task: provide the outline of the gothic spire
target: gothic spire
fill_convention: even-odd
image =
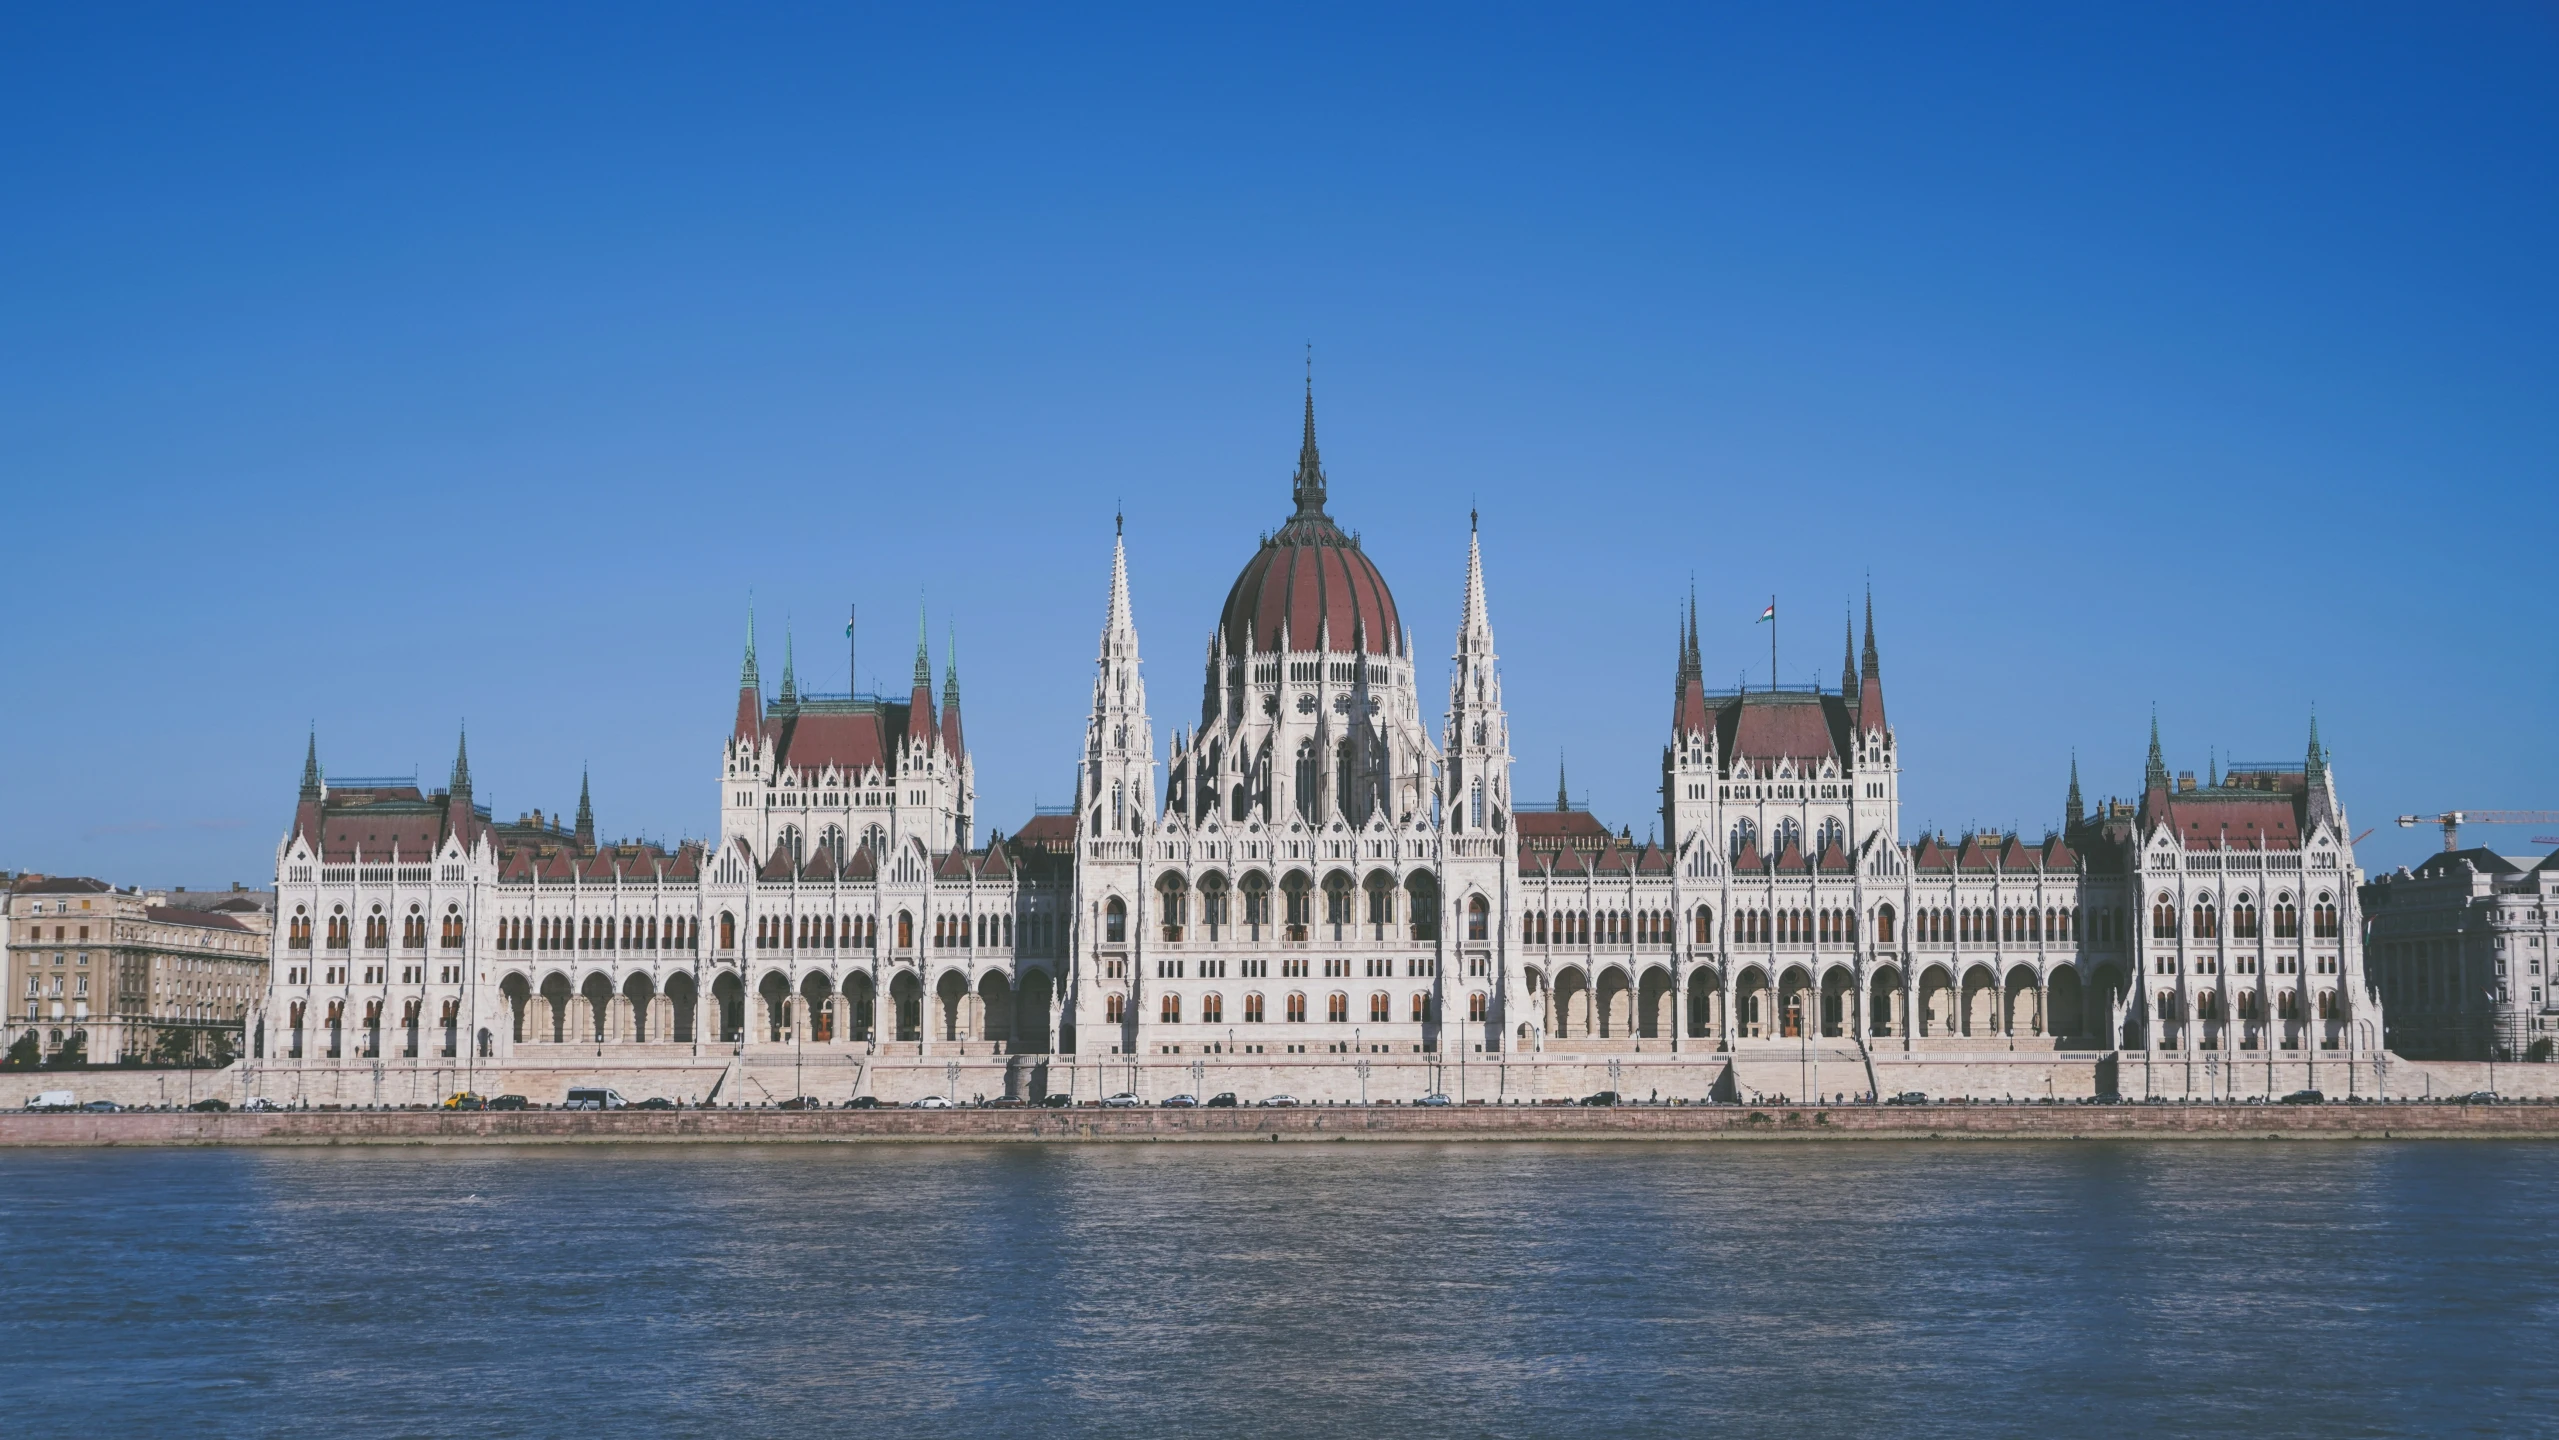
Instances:
[[[923,605],[919,603],[918,641],[912,683],[929,693],[932,679],[928,650],[927,616]]]
[[[1558,786],[1557,808],[1560,813],[1571,809],[1563,754],[1559,749]]]
[[[960,686],[956,657],[956,629],[954,623],[950,627],[946,642],[946,670],[942,704],[947,708],[959,706]]]
[[[449,786],[450,792],[456,796],[468,796],[472,784],[467,754],[467,727],[464,727],[457,744],[457,755],[453,768]]]
[[[2083,824],[2085,817],[2085,809],[2077,767],[2075,749],[2072,753],[2069,784],[2065,810],[2065,831],[2075,830]]]
[[[1843,699],[1855,696],[1858,676],[1856,661],[1854,623],[1852,618],[1844,617],[1843,663],[1841,689]]]
[[[1292,497],[1295,503],[1297,516],[1323,518],[1327,486],[1326,478],[1321,466],[1316,436],[1314,405],[1312,395],[1310,357],[1305,399],[1303,436],[1298,466],[1292,485]]]
[[[1695,585],[1692,578],[1689,597],[1687,628],[1687,643],[1685,661],[1690,675],[1702,679],[1702,652],[1700,646],[1699,628]]]
[[[795,675],[795,660],[794,637],[791,629],[786,623],[786,652],[785,665],[781,680],[780,701],[786,704],[795,703],[798,698]]]
[[[2148,753],[2145,768],[2144,791],[2165,791],[2170,785],[2160,739],[2155,705],[2151,721]]]
[[[1482,575],[1479,528],[1476,514],[1470,510],[1469,550],[1461,620],[1461,644],[1480,634],[1489,637],[1489,622]]]
[[[1865,598],[1865,630],[1861,673],[1865,679],[1880,679],[1879,655],[1875,638],[1871,585],[1868,585]]]
[[[321,771],[316,754],[316,723],[311,730],[306,747],[306,761],[301,780],[300,797],[305,800],[315,800],[320,799],[323,787]]]
[[[581,852],[592,853],[595,848],[595,829],[588,775],[582,766],[581,791],[575,822],[574,838]]]
[[[757,660],[754,611],[750,604],[743,662],[740,683],[742,689],[752,688],[760,690],[760,675]]]
[[[2320,740],[2316,715],[2314,707],[2311,718],[2305,770],[2308,778],[2314,786],[2323,782],[2326,776],[2328,756]]]

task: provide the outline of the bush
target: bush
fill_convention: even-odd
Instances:
[[[2544,1037],[2533,1041],[2526,1051],[2525,1060],[2532,1062],[2548,1062],[2553,1058],[2554,1042],[2552,1038]]]
[[[4,1057],[0,1057],[0,1068],[23,1069],[36,1067],[41,1061],[41,1043],[36,1033],[31,1030],[21,1036],[9,1046]]]

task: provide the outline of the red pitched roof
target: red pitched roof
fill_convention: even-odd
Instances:
[[[2167,803],[2167,821],[2188,850],[2209,849],[2225,843],[2231,848],[2290,850],[2301,848],[2301,834],[2293,800],[2275,795],[2194,792],[2171,795]]]
[[[1613,837],[1611,831],[1590,812],[1581,810],[1563,811],[1524,810],[1514,812],[1513,821],[1524,847],[1536,849],[1574,849],[1595,851],[1606,847]]]

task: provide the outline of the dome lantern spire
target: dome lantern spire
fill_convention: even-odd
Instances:
[[[1310,345],[1306,385],[1301,453],[1292,486],[1292,496],[1298,518],[1324,518],[1327,483],[1321,464],[1316,435],[1311,376],[1311,349]]]

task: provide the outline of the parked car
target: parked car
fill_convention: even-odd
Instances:
[[[2291,1105],[2315,1105],[2324,1103],[2324,1093],[2314,1089],[2306,1089],[2293,1092],[2283,1097],[2280,1103]]]
[[[1026,1108],[1030,1102],[1023,1099],[1007,1097],[996,1097],[982,1102],[982,1108],[999,1109]]]
[[[1196,1097],[1186,1092],[1169,1097],[1160,1103],[1165,1108],[1198,1108],[1200,1103]]]
[[[1294,1096],[1283,1093],[1270,1096],[1258,1103],[1263,1107],[1278,1108],[1291,1108],[1300,1106],[1302,1102]]]
[[[1107,1108],[1137,1108],[1145,1103],[1138,1096],[1131,1092],[1119,1092],[1103,1099],[1100,1104]]]
[[[280,1111],[283,1107],[268,1097],[253,1096],[246,1099],[241,1108],[247,1111]]]
[[[662,1097],[651,1097],[632,1103],[631,1108],[641,1110],[670,1110],[679,1108],[671,1098]]]
[[[615,1089],[600,1086],[580,1087],[573,1086],[567,1092],[563,1108],[573,1110],[606,1110],[626,1108],[628,1103]]]
[[[944,1110],[954,1108],[952,1103],[948,1098],[938,1095],[926,1095],[911,1103],[909,1108],[929,1110]]]
[[[1236,1108],[1239,1102],[1235,1092],[1221,1092],[1205,1102],[1207,1108]]]
[[[1052,1093],[1044,1096],[1038,1103],[1044,1108],[1071,1108],[1075,1103],[1071,1093]]]
[[[803,1096],[794,1096],[779,1102],[776,1108],[787,1110],[804,1110],[820,1108],[822,1103],[813,1097]]]
[[[2498,1097],[2493,1091],[2475,1091],[2452,1097],[2449,1103],[2464,1104],[2498,1104]]]
[[[1417,1105],[1435,1107],[1450,1106],[1454,1104],[1452,1098],[1443,1093],[1431,1093],[1413,1102]]]
[[[204,1113],[228,1112],[231,1108],[230,1103],[219,1097],[208,1097],[194,1102],[187,1107],[190,1111]]]
[[[527,1097],[519,1094],[503,1094],[488,1101],[487,1109],[494,1111],[523,1111],[531,1108]]]
[[[852,1109],[870,1110],[879,1108],[881,1103],[877,1097],[872,1095],[857,1095],[848,1100],[845,1108]]]
[[[1890,1097],[1883,1103],[1895,1106],[1909,1106],[1928,1104],[1928,1096],[1922,1091],[1904,1091]]]
[[[78,1107],[82,1112],[111,1113],[120,1111],[127,1107],[109,1100],[100,1099],[88,1102]]]
[[[442,1108],[457,1111],[477,1111],[489,1108],[486,1098],[474,1092],[457,1092],[442,1102]],[[270,1108],[252,1100],[250,1108]]]
[[[1579,1102],[1583,1107],[1614,1107],[1620,1103],[1620,1094],[1614,1091],[1601,1091],[1586,1097]]]

